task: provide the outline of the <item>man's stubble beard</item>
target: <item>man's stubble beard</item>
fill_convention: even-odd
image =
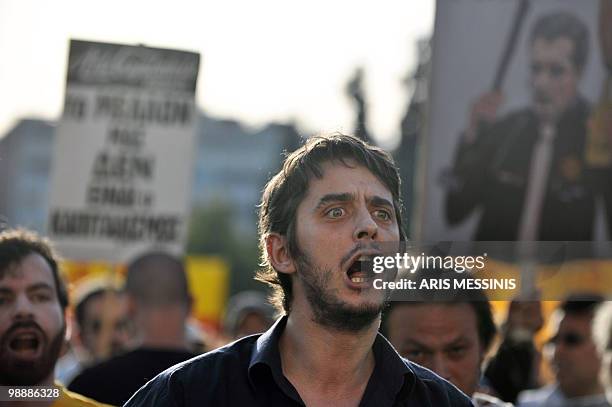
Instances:
[[[7,345],[4,338],[0,341],[0,385],[11,386],[30,386],[38,384],[49,376],[53,371],[61,350],[65,335],[66,325],[65,321],[57,335],[49,340],[45,334],[45,339],[44,348],[41,357],[32,361],[25,361],[14,358],[7,357],[5,350]]]
[[[381,300],[380,304],[364,304],[357,306],[353,306],[339,299],[329,287],[334,273],[332,270],[325,270],[314,266],[309,255],[301,252],[297,257],[297,277],[303,284],[305,295],[312,310],[315,322],[322,326],[346,332],[359,332],[367,328],[378,319],[385,306],[385,302]]]

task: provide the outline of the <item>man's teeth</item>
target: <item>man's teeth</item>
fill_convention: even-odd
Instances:
[[[363,283],[367,281],[367,279],[363,277],[358,277],[354,276],[356,277],[351,277],[351,281],[354,283]]]

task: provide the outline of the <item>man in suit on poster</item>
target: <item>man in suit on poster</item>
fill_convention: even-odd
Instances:
[[[472,106],[468,124],[457,148],[452,177],[446,198],[446,220],[452,225],[460,223],[478,208],[481,212],[474,239],[486,241],[591,240],[593,235],[595,205],[594,192],[585,167],[584,153],[589,105],[578,93],[578,85],[588,57],[588,29],[575,15],[564,12],[557,12],[539,17],[530,34],[529,44],[531,64],[530,82],[533,98],[531,105],[500,118],[498,112],[503,100],[502,93],[494,91],[484,94]]]

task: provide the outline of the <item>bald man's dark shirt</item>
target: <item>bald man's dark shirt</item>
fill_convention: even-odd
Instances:
[[[184,362],[166,370],[139,390],[127,403],[128,407],[169,406],[183,407],[200,406],[305,406],[295,388],[283,374],[279,349],[279,339],[285,327],[286,316],[276,322],[272,328],[263,334],[250,336],[226,346]],[[378,333],[373,346],[375,367],[360,403],[361,407],[410,406],[433,407],[456,406],[472,406],[470,400],[452,385],[428,370],[400,357],[384,337]]]
[[[125,403],[138,389],[165,369],[196,356],[197,355],[187,350],[171,349],[139,348],[117,356],[85,369],[69,384],[68,389],[77,393],[84,395],[97,401],[115,406],[119,406]]]

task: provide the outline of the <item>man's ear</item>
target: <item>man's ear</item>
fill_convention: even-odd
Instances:
[[[277,233],[270,233],[266,238],[266,249],[269,262],[276,271],[288,274],[293,274],[296,270],[295,265],[293,260],[289,253],[287,238]]]

